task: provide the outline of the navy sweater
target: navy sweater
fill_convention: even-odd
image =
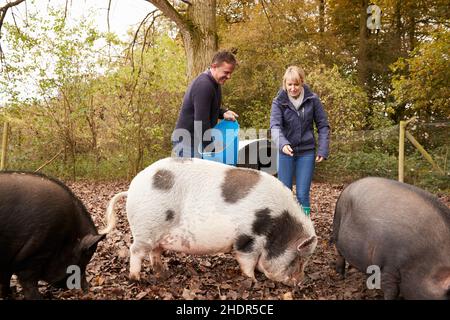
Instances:
[[[200,121],[202,128],[201,132],[197,132],[198,135],[202,135],[197,137],[198,141],[202,141],[204,147],[209,142],[203,140],[203,133],[217,124],[219,118],[223,120],[223,114],[226,110],[221,109],[221,102],[222,98],[221,93],[221,87],[214,79],[209,69],[202,73],[196,78],[192,82],[189,86],[184,96],[182,107],[180,113],[175,129],[185,129],[189,131],[191,135],[191,145],[194,146],[194,121]]]

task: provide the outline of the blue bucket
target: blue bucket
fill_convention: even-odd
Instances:
[[[212,138],[214,146],[214,152],[202,152],[202,158],[208,160],[219,162],[230,165],[236,166],[238,158],[238,148],[239,140],[238,136],[239,130],[239,125],[237,121],[222,120],[213,128],[212,133]]]

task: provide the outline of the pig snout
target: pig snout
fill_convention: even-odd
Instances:
[[[287,286],[291,287],[295,287],[299,285],[303,282],[304,278],[304,272],[293,275],[283,276],[279,276],[267,273],[266,274],[267,277],[272,280],[280,282]]]
[[[303,281],[305,277],[304,268],[304,264],[300,264],[298,267],[298,269],[293,272],[289,273],[291,274],[282,282],[286,285],[293,287],[300,285]]]
[[[281,282],[284,284],[291,287],[295,287],[299,285],[303,282],[304,278],[304,273],[294,276],[288,277],[283,281]]]
[[[268,271],[271,270],[269,266],[264,266],[264,262],[260,258],[258,265],[258,270],[265,274],[266,277],[274,281],[280,282],[287,286],[294,287],[299,285],[303,282],[304,278],[304,264],[301,263],[293,269],[279,269],[274,272]]]

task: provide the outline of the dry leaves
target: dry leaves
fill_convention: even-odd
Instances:
[[[335,203],[344,186],[319,183],[313,183],[311,195],[312,210],[311,215],[319,240],[317,248],[305,270],[306,276],[304,282],[294,289],[267,279],[262,273],[256,273],[257,283],[242,275],[238,263],[231,254],[222,254],[211,256],[192,256],[181,253],[167,252],[163,253],[163,262],[169,267],[165,278],[155,275],[151,269],[149,261],[144,261],[141,274],[142,280],[138,283],[132,283],[128,281],[129,249],[132,239],[124,208],[124,201],[119,202],[117,229],[111,233],[99,245],[96,253],[88,266],[87,277],[91,287],[88,293],[75,290],[60,290],[52,289],[44,283],[40,287],[46,298],[61,299],[128,299],[132,300],[151,299],[170,300],[177,299],[236,300],[269,299],[286,300],[309,299],[381,299],[382,295],[380,290],[370,290],[366,288],[366,276],[355,269],[350,269],[345,279],[340,279],[333,269],[334,249],[327,245],[331,230]],[[90,212],[96,225],[101,229],[104,225],[104,217],[107,204],[113,195],[128,188],[128,183],[96,183],[79,182],[67,184],[84,203]],[[17,300],[23,298],[20,285],[13,279],[11,283]],[[442,200],[448,204],[450,197]]]

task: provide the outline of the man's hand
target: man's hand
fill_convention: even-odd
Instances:
[[[316,162],[320,162],[324,160],[324,157],[320,156],[316,156]]]
[[[239,117],[238,114],[230,110],[226,111],[223,115],[224,119],[226,120],[237,121],[235,120]]]

